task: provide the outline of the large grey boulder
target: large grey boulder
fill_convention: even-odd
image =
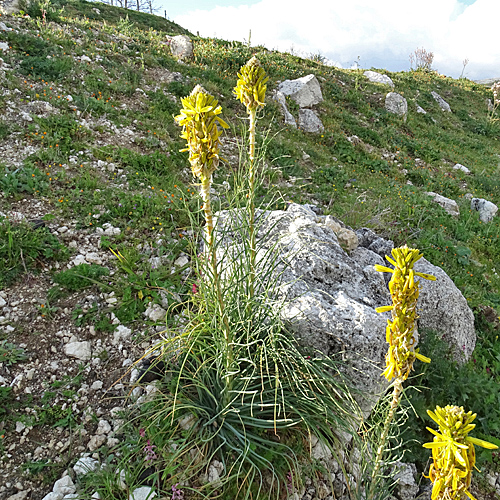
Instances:
[[[420,330],[431,330],[439,333],[442,339],[448,343],[452,351],[454,359],[461,363],[469,359],[475,347],[476,339],[474,324],[474,316],[472,311],[469,307],[465,298],[453,282],[443,270],[422,258],[415,265],[415,271],[431,274],[436,277],[436,281],[420,280],[421,288],[418,304],[418,312],[420,316],[417,323]],[[432,358],[432,353],[426,354]]]
[[[394,88],[394,84],[391,78],[386,75],[373,71],[365,71],[363,76],[367,77],[370,82],[388,85],[393,88]]]
[[[413,464],[408,464],[397,462],[394,467],[396,472],[394,477],[394,481],[396,484],[397,497],[401,500],[414,500],[419,490],[419,487],[415,480],[417,473],[416,466]]]
[[[324,131],[324,126],[321,120],[315,111],[308,109],[304,109],[300,108],[299,111],[299,128],[306,132],[315,133],[319,133]]]
[[[493,203],[487,200],[479,198],[472,198],[471,203],[471,209],[474,210],[479,211],[479,217],[481,221],[487,223],[491,221],[498,211],[498,207]]]
[[[386,95],[385,103],[385,107],[388,112],[404,117],[406,117],[408,111],[408,107],[406,99],[401,95],[395,92],[391,92]]]
[[[301,108],[310,107],[323,101],[321,89],[318,81],[315,75],[311,74],[294,80],[286,80],[279,84],[277,90],[286,96],[290,96]]]
[[[363,412],[368,414],[387,382],[381,375],[384,366],[387,349],[385,330],[389,313],[380,314],[375,312],[376,307],[389,304],[391,299],[383,274],[374,270],[374,264],[387,264],[378,252],[389,253],[393,243],[379,237],[368,229],[356,230],[359,246],[348,255],[342,248],[332,227],[331,218],[318,216],[307,206],[291,204],[288,210],[259,213],[260,228],[258,232],[261,248],[259,256],[270,248],[277,257],[276,267],[270,275],[279,283],[278,294],[281,298],[280,313],[301,343],[329,355],[338,355],[350,367],[347,371],[355,386],[367,397],[360,402]],[[472,314],[460,292],[442,270],[424,261],[419,269],[438,275],[438,281],[424,281],[419,304],[420,310],[419,326],[436,330],[460,353],[461,360],[471,354],[475,338]],[[217,226],[226,257],[238,254],[238,242],[231,230],[232,224],[238,225],[238,214],[218,213]]]
[[[190,38],[186,35],[168,36],[166,36],[168,42],[170,46],[171,54],[179,59],[185,60],[188,59],[192,59],[193,55],[193,44]]]
[[[433,91],[432,90],[431,94],[434,99],[438,104],[443,111],[450,112],[452,111],[450,106],[437,92]]]

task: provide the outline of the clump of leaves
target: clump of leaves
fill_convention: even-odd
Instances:
[[[45,191],[47,189],[48,185],[46,178],[38,168],[28,165],[27,166],[14,169],[10,169],[7,167],[0,167],[0,191],[3,191],[6,195],[10,195],[20,193],[36,193]]]
[[[53,278],[54,281],[71,292],[82,290],[91,286],[94,284],[100,284],[99,279],[103,276],[109,276],[109,269],[100,265],[83,263],[65,271],[56,274]]]
[[[68,254],[66,247],[59,242],[57,238],[53,235],[44,227],[36,228],[32,225],[27,223],[19,224],[13,224],[8,220],[0,221],[0,268],[2,271],[0,274],[0,288],[7,286],[14,282],[16,278],[24,272],[35,269],[46,259],[53,259],[62,260],[66,258]]]
[[[23,361],[27,359],[24,349],[4,340],[4,341],[0,343],[0,364],[5,364],[6,366],[10,366],[18,362]]]

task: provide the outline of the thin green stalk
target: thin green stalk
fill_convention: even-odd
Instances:
[[[213,213],[211,207],[210,189],[211,183],[211,179],[207,177],[203,176],[201,185],[200,194],[203,201],[203,208],[206,222],[205,227],[206,240],[208,249],[208,257],[210,262],[212,278],[212,282],[216,290],[219,312],[224,324],[224,338],[226,346],[226,369],[229,374],[233,361],[233,341],[231,329],[225,311],[225,305],[223,297],[217,263],[216,249],[213,237]],[[232,385],[232,377],[229,376],[225,404],[229,403],[229,396]]]
[[[250,122],[249,129],[249,157],[250,161],[249,170],[249,203],[250,201],[249,230],[250,258],[249,290],[250,306],[253,299],[256,274],[255,266],[256,256],[256,245],[255,222],[255,179],[256,175],[255,170],[255,149],[256,127],[256,120],[257,108],[249,109],[249,118]]]
[[[380,468],[384,451],[385,451],[386,443],[389,433],[390,427],[397,409],[399,405],[403,388],[403,378],[399,377],[394,381],[393,397],[390,405],[388,414],[385,421],[375,460],[375,466],[372,473],[372,479],[367,499],[372,500],[373,495],[376,484],[376,478]]]

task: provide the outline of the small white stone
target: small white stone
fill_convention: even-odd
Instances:
[[[91,385],[90,389],[93,390],[98,390],[102,389],[103,385],[103,382],[101,381],[96,381]]]
[[[86,260],[84,255],[78,254],[73,260],[73,262],[74,266],[75,266],[86,263]],[[76,242],[75,245],[76,247]],[[73,243],[72,241],[71,243]]]
[[[103,264],[102,263],[102,261],[98,254],[95,252],[90,252],[85,255],[85,259],[87,262],[99,265]]]
[[[186,254],[182,254],[175,260],[174,264],[175,266],[182,267],[188,264],[189,263],[189,259]]]
[[[82,342],[70,342],[64,346],[64,352],[67,356],[76,358],[85,361],[91,359],[91,341],[84,341]]]
[[[108,434],[110,431],[111,433],[111,426],[107,420],[100,420],[98,424],[97,433],[99,435]]]
[[[454,165],[453,169],[458,170],[460,170],[467,174],[470,174],[470,170],[468,168],[461,164],[458,163]]]
[[[153,322],[164,321],[167,313],[162,307],[157,304],[151,304],[147,309],[144,314],[148,318]]]
[[[97,435],[92,437],[89,441],[88,445],[88,449],[93,452],[103,445],[106,440],[106,436],[102,435]]]
[[[77,476],[82,476],[86,474],[91,471],[94,471],[98,466],[98,461],[90,457],[81,457],[72,468]]]
[[[23,432],[26,427],[25,424],[19,421],[17,421],[16,424],[16,432],[20,433]]]
[[[129,495],[128,500],[150,500],[156,497],[157,495],[155,491],[150,487],[146,486],[141,487],[136,489]]]
[[[68,494],[75,493],[76,488],[70,476],[67,475],[55,482],[53,489],[53,493],[59,493],[63,496]]]
[[[4,307],[7,304],[3,297],[0,296],[0,307]]]
[[[129,328],[122,325],[119,325],[113,334],[113,344],[117,344],[121,342],[121,341],[128,340],[132,334],[132,330]]]

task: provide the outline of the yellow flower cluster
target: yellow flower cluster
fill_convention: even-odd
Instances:
[[[188,97],[181,99],[183,107],[175,120],[184,128],[181,137],[187,140],[187,148],[180,151],[189,151],[189,160],[194,177],[209,179],[219,163],[220,132],[218,125],[225,129],[229,127],[219,115],[222,111],[218,101],[198,84]]]
[[[418,250],[404,246],[392,250],[393,260],[389,256],[385,257],[394,267],[394,269],[379,265],[374,266],[378,272],[389,272],[393,274],[389,284],[389,288],[392,298],[392,305],[376,308],[377,312],[391,311],[392,317],[386,328],[386,339],[389,344],[389,348],[386,357],[386,368],[383,374],[389,381],[395,376],[405,381],[413,366],[413,362],[417,358],[424,362],[430,363],[430,359],[422,355],[414,348],[415,340],[414,336],[417,300],[419,295],[419,282],[414,280],[416,276],[430,280],[436,280],[434,276],[414,271],[412,266],[423,256]]]
[[[457,500],[462,499],[464,494],[473,500],[475,500],[468,490],[471,483],[472,470],[475,464],[475,453],[474,444],[489,449],[497,449],[497,446],[486,441],[468,436],[469,432],[476,427],[472,422],[477,416],[470,411],[466,413],[462,407],[448,405],[443,408],[437,406],[435,412],[427,411],[428,415],[439,425],[439,432],[427,427],[430,432],[435,435],[433,442],[425,443],[423,447],[432,449],[433,463],[430,467],[429,477],[433,483],[431,500]]]
[[[258,59],[254,56],[243,66],[242,66],[238,75],[237,85],[234,90],[234,93],[237,99],[241,101],[246,107],[248,112],[253,109],[264,106],[265,96],[267,87],[266,84],[268,80],[265,71],[260,65]]]

